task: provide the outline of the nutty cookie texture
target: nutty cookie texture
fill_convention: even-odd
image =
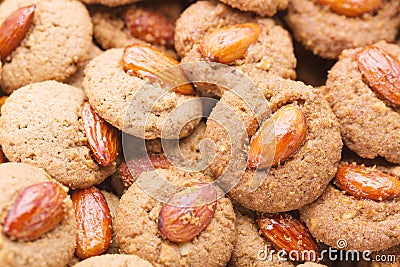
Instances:
[[[182,13],[176,24],[175,47],[179,55],[183,58],[181,63],[186,63],[200,61],[224,63],[246,74],[255,72],[275,74],[282,77],[294,79],[296,74],[294,69],[296,65],[296,59],[294,55],[293,46],[289,33],[283,28],[275,23],[272,19],[256,17],[252,14],[239,12],[224,4],[205,1],[200,1],[193,4]],[[229,55],[235,55],[235,57],[225,60],[214,54]],[[192,79],[194,81],[199,74],[194,73]],[[206,51],[209,49],[213,50],[211,54]],[[193,21],[192,17],[196,17],[196,21]]]
[[[27,266],[51,266],[56,267],[61,266],[65,266],[73,256],[75,248],[75,239],[76,227],[75,218],[70,198],[65,200],[66,206],[66,213],[65,217],[54,229],[35,240],[16,242],[11,240],[3,234],[3,223],[0,227],[1,232],[0,237],[1,246],[0,251],[0,260],[3,266],[8,267]],[[5,163],[0,165],[0,177],[1,181],[0,192],[0,208],[2,212],[1,217],[5,218],[7,211],[16,200],[17,197],[26,187],[43,182],[53,181],[47,173],[43,170],[34,166],[22,163]]]
[[[121,267],[153,267],[153,265],[149,263],[149,262],[138,257],[134,255],[115,255],[105,254],[107,255],[98,256],[89,258],[73,266],[78,267],[106,267],[110,266]]]
[[[252,1],[240,0],[221,0],[221,2],[223,2],[229,5],[242,11],[251,11],[256,13],[260,15],[261,16],[273,16],[277,11],[286,9],[286,8],[288,4],[288,0],[256,0]]]
[[[338,240],[343,239],[347,242],[347,249],[352,250],[370,250],[374,251],[387,249],[400,243],[400,230],[399,223],[400,219],[399,206],[399,200],[377,201],[366,199],[359,199],[344,193],[335,187],[330,185],[319,199],[315,202],[300,209],[301,219],[305,222],[311,233],[315,238],[331,246],[336,247]]]
[[[342,145],[338,123],[328,104],[323,96],[302,83],[288,80],[273,76],[253,77],[253,82],[258,86],[269,103],[272,113],[279,112],[283,107],[292,106],[303,113],[306,118],[306,135],[304,140],[295,152],[286,159],[272,166],[269,171],[262,169],[257,170],[258,175],[262,176],[261,184],[251,193],[250,186],[254,178],[255,170],[248,165],[240,167],[239,163],[244,161],[246,165],[248,152],[252,150],[249,139],[253,139],[260,127],[255,119],[253,111],[249,107],[240,97],[230,91],[226,92],[213,110],[207,122],[206,136],[215,142],[216,156],[210,167],[215,178],[223,177],[218,181],[225,183],[229,179],[228,183],[232,182],[235,176],[239,180],[229,192],[230,197],[246,208],[257,211],[273,213],[294,210],[312,202],[319,197],[335,174],[340,157]],[[232,137],[225,128],[230,129],[240,129],[245,127],[244,135]],[[230,119],[225,110],[226,106],[230,107],[238,118]],[[234,146],[231,142],[231,138],[235,138],[235,142],[239,144]],[[266,119],[266,110],[261,121]],[[275,151],[280,151],[281,147],[277,147]],[[286,143],[281,143],[281,144],[284,148]],[[293,127],[297,128],[297,123]]]
[[[92,157],[92,152],[89,146],[82,119],[82,111],[85,100],[84,93],[79,89],[53,81],[47,81],[26,86],[13,93],[2,108],[2,115],[0,119],[0,140],[4,153],[10,161],[28,163],[45,169],[48,174],[61,183],[71,188],[84,188],[101,182],[107,177],[114,173],[116,168],[116,163],[112,162],[111,166],[103,167],[96,163]]]
[[[162,96],[165,91],[157,82],[153,83],[148,80],[126,73],[122,61],[124,49],[110,49],[91,61],[85,70],[85,74],[83,86],[90,103],[97,113],[108,122],[117,128],[129,134],[147,139],[151,139],[160,138],[163,131],[164,138],[175,139],[170,136],[183,137],[188,136],[198,124],[202,114],[202,109],[200,101],[192,101],[198,97],[190,95],[186,95],[174,92],[168,92]],[[152,58],[148,61],[149,66],[156,66],[158,62]],[[175,115],[170,116],[173,111]]]
[[[344,50],[338,61],[329,72],[326,88],[327,93],[326,97],[339,122],[342,137],[346,146],[363,158],[367,158],[371,159],[380,156],[385,158],[389,161],[395,163],[400,163],[400,138],[399,131],[400,119],[399,108],[385,98],[372,88],[361,72],[356,57],[363,48]],[[380,42],[372,46],[381,49],[395,60],[400,61],[400,47],[395,44],[389,44],[385,42]],[[384,87],[388,80],[381,80],[380,84]],[[398,77],[392,81],[399,81]],[[378,65],[385,62],[379,62]]]
[[[6,0],[0,6],[0,22],[2,22],[13,12],[22,7],[27,6],[32,4],[36,4],[32,25],[21,43],[7,58],[2,58],[3,66],[0,83],[3,90],[9,94],[15,90],[27,84],[49,80],[65,81],[69,77],[74,74],[80,65],[84,63],[87,58],[91,44],[93,28],[89,14],[85,6],[80,2],[73,0]]]
[[[286,20],[297,40],[302,43],[315,54],[324,58],[337,59],[343,50],[368,45],[383,40],[390,42],[395,40],[400,22],[400,3],[396,0],[391,0],[383,1],[377,10],[357,16],[347,16],[334,11],[327,6],[320,3],[325,1],[315,0],[294,0],[289,2],[288,13]]]
[[[117,212],[115,226],[117,241],[122,254],[134,254],[148,261],[155,266],[224,266],[229,261],[236,237],[235,226],[235,214],[230,200],[224,197],[217,199],[215,212],[209,224],[200,234],[190,241],[181,243],[173,242],[168,240],[159,232],[158,225],[159,214],[164,204],[145,192],[137,183],[132,184],[122,197]],[[170,168],[143,173],[137,180],[147,179],[153,176],[156,172],[162,177],[175,185],[186,186],[190,186],[194,183],[205,182],[209,182],[212,180],[200,173],[186,173]],[[153,187],[154,193],[162,192],[163,188],[156,189],[158,185],[154,182]],[[181,234],[185,236],[186,232]]]
[[[249,266],[258,267],[268,266],[275,267],[286,267],[295,266],[291,261],[279,261],[276,256],[271,261],[270,257],[265,260],[260,260],[258,257],[260,250],[274,250],[272,244],[260,235],[256,222],[256,215],[250,211],[246,210],[241,207],[235,206],[236,222],[236,233],[237,231],[236,243],[230,260],[227,266],[232,267],[245,267]]]

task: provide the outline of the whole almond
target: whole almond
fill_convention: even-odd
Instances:
[[[345,192],[358,198],[364,198],[381,201],[392,199],[400,196],[400,181],[397,177],[389,175],[378,170],[350,164],[343,164],[338,167],[334,182],[337,187]]]
[[[125,71],[129,74],[140,78],[158,82],[163,86],[167,87],[178,93],[186,95],[190,95],[194,93],[194,88],[179,67],[179,62],[167,54],[149,45],[143,44],[133,44],[125,47],[123,54],[122,62]]]
[[[124,21],[126,26],[130,31],[133,37],[143,40],[151,44],[164,46],[170,48],[174,47],[174,38],[175,28],[172,22],[167,19],[166,17],[159,13],[135,6],[130,7],[121,15]]]
[[[370,13],[375,11],[381,7],[383,0],[318,0],[319,3],[323,5],[327,5],[331,10],[339,14],[348,16],[353,17],[361,16],[366,13]]]
[[[32,185],[24,189],[18,196],[14,204],[8,212],[4,224],[3,233],[12,239],[19,240],[34,240],[40,237],[44,234],[52,230],[64,219],[66,212],[65,213],[64,203],[68,195],[61,186],[53,182],[44,182]]]
[[[21,42],[25,37],[32,24],[36,7],[36,5],[29,5],[31,6],[22,7],[15,11],[9,16],[5,20],[0,27],[0,54],[1,60],[5,60],[8,55],[18,47]]]
[[[256,42],[261,31],[261,27],[256,23],[248,23],[244,24],[240,24],[224,27],[216,30],[205,36],[203,43],[200,49],[201,53],[211,61],[226,64],[228,64],[234,61],[242,58],[251,45]]]
[[[93,154],[94,159],[102,166],[109,166],[115,159],[118,153],[119,141],[117,132],[113,126],[109,124],[96,113],[90,105],[89,103],[85,103],[82,113],[86,135],[88,139],[89,146]]]
[[[147,158],[136,158],[131,160],[126,163],[122,163],[119,168],[119,175],[124,184],[125,187],[128,187],[132,185],[140,175],[141,173],[155,169],[161,168],[162,169],[168,169],[171,165],[167,158],[161,155],[151,155]]]
[[[382,97],[395,105],[400,105],[400,62],[382,49],[374,46],[367,46],[357,53],[356,56],[358,67],[364,79],[372,89]]]
[[[299,253],[293,254],[300,257],[296,261],[318,261],[318,248],[314,240],[306,227],[299,221],[288,214],[259,214],[258,219],[258,225],[263,236],[267,238],[273,245],[275,249],[287,251],[288,254],[291,251],[296,251]]]
[[[248,168],[264,168],[276,165],[284,161],[295,153],[305,141],[307,129],[307,121],[305,116],[299,108],[291,105],[287,105],[279,110],[270,118],[265,121],[260,128],[252,138],[250,143],[250,147],[248,157]]]
[[[108,205],[102,193],[95,186],[88,189],[82,189],[74,192],[71,196],[76,218],[78,231],[77,234],[77,243],[75,253],[79,258],[84,259],[90,257],[99,255],[107,251],[111,243],[112,237],[112,219]]]
[[[200,183],[192,187],[189,187],[173,195],[162,207],[159,214],[158,227],[160,232],[169,240],[173,242],[188,242],[198,235],[206,228],[213,218],[217,204],[217,193],[213,185],[204,183]]]

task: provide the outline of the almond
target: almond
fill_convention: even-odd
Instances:
[[[188,242],[198,235],[208,226],[214,215],[217,204],[217,193],[213,185],[202,183],[186,188],[170,197],[162,207],[159,214],[158,227],[160,232],[169,240],[173,242]]]
[[[19,240],[34,240],[40,237],[44,234],[52,230],[62,221],[65,216],[64,202],[68,196],[62,187],[53,182],[44,182],[32,185],[24,189],[18,196],[15,202],[7,214],[4,224],[3,233],[12,239]]]
[[[194,88],[179,67],[179,62],[167,54],[149,45],[143,44],[133,44],[125,47],[123,54],[122,62],[125,71],[129,74],[140,78],[158,82],[163,86],[169,89],[174,89],[175,92],[186,95],[190,95],[194,93]]]
[[[270,118],[265,121],[260,128],[252,138],[250,143],[250,147],[248,157],[248,168],[264,168],[276,165],[284,161],[295,153],[305,141],[307,129],[307,123],[306,118],[302,111],[297,107],[291,105],[287,105],[279,110]]]
[[[364,79],[372,89],[382,97],[395,105],[400,105],[400,62],[380,48],[373,46],[367,46],[355,55],[358,63],[358,67]]]
[[[327,5],[331,10],[339,14],[348,16],[353,17],[361,16],[366,13],[370,13],[375,11],[381,7],[383,0],[318,0],[319,3],[323,5]]]
[[[5,156],[3,152],[1,146],[0,148],[0,164],[3,163],[5,163],[7,161]]]
[[[5,20],[0,27],[0,54],[1,60],[5,60],[9,54],[18,47],[21,42],[25,37],[32,24],[36,7],[36,5],[29,5],[31,6],[22,7],[15,11],[9,16]]]
[[[337,187],[345,192],[358,198],[365,198],[380,201],[389,200],[398,197],[400,194],[400,180],[396,177],[389,175],[378,170],[355,165],[343,164],[338,167],[334,182]]]
[[[132,36],[139,39],[147,42],[154,45],[159,45],[164,46],[169,48],[173,48],[174,44],[174,38],[175,28],[172,22],[167,19],[166,17],[159,13],[135,6],[133,6],[125,11],[122,15],[124,21],[126,26],[129,30]]]
[[[223,27],[212,32],[206,36],[201,46],[200,50],[204,57],[208,58],[211,61],[226,64],[232,63],[234,61],[242,58],[251,45],[256,42],[261,31],[261,27],[256,23],[246,23]]]
[[[314,240],[308,231],[308,229],[299,221],[288,214],[259,214],[258,219],[258,225],[263,236],[267,238],[273,245],[277,249],[286,251],[287,253],[291,252],[291,255],[298,257],[297,261],[318,261],[318,248]],[[294,251],[298,253],[292,254]]]
[[[3,96],[1,97],[0,98],[0,116],[1,114],[1,108],[5,103],[5,102],[8,97],[9,96]]]
[[[141,173],[155,169],[159,168],[164,169],[168,169],[171,165],[167,158],[161,155],[149,155],[149,157],[143,158],[136,158],[131,160],[126,163],[122,163],[119,168],[119,174],[123,182],[125,187],[128,187],[132,185],[140,175]]]
[[[74,192],[71,196],[76,218],[78,231],[77,232],[77,242],[75,254],[80,258],[83,259],[90,257],[99,255],[107,251],[111,243],[112,237],[112,221],[110,211],[106,201],[100,190],[95,187],[92,187],[88,189],[82,189]]]
[[[85,103],[82,113],[86,135],[88,139],[89,146],[93,154],[94,159],[102,166],[109,166],[115,159],[118,153],[119,141],[117,132],[113,126],[109,124],[96,113],[90,105],[89,103]]]

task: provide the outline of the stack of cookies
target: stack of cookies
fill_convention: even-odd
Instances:
[[[196,267],[301,266],[389,266],[400,263],[400,43],[397,39],[400,25],[400,2],[396,0],[217,0],[207,1],[177,0],[0,0],[0,201],[0,266],[86,267],[91,266],[141,267],[184,266]]]

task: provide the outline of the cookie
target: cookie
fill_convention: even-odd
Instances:
[[[288,11],[286,20],[292,31],[296,39],[303,44],[316,55],[324,58],[337,59],[343,50],[372,44],[381,40],[386,40],[391,43],[395,40],[400,22],[400,5],[399,1],[395,0],[382,1],[382,4],[376,12],[369,14],[368,13],[358,17],[351,17],[336,13],[326,6],[322,5],[316,0],[298,0],[289,2]]]
[[[2,109],[2,115],[0,119],[0,143],[6,156],[10,161],[28,163],[42,168],[57,181],[71,188],[85,188],[101,182],[115,172],[116,165],[114,161],[109,167],[103,167],[96,163],[92,157],[81,116],[85,97],[82,90],[53,81],[31,84],[16,91],[8,98]]]
[[[165,51],[172,56],[176,57],[173,47],[175,27],[175,22],[183,8],[180,1],[175,0],[166,2],[158,1],[145,2],[133,5],[117,8],[91,7],[92,20],[94,25],[94,37],[99,44],[104,49],[121,48],[133,43],[140,42],[140,43],[147,42]]]
[[[88,56],[92,40],[92,36],[93,28],[89,14],[87,10],[83,4],[75,0],[6,0],[0,6],[0,21],[2,22],[13,12],[19,8],[32,4],[36,4],[36,7],[33,20],[33,24],[22,42],[7,58],[3,59],[3,67],[0,84],[3,91],[9,94],[15,90],[27,84],[49,80],[65,81],[73,74],[74,74],[80,65],[84,63]]]
[[[138,185],[138,181],[130,187],[122,197],[117,212],[115,227],[117,242],[122,253],[127,254],[134,254],[148,261],[157,267],[166,266],[225,266],[230,258],[235,241],[235,214],[231,203],[229,199],[224,197],[218,199],[215,213],[210,223],[200,234],[191,241],[184,243],[177,243],[169,241],[160,234],[158,228],[158,218],[162,203],[146,193]],[[171,168],[169,169],[158,169],[157,174],[175,185],[187,186],[194,183],[203,182],[208,182],[211,180],[200,173],[185,173],[177,171],[176,169]],[[143,181],[155,175],[155,171],[143,173],[137,180]],[[154,183],[152,189],[156,193],[162,194],[163,188],[156,188],[162,184]],[[161,196],[157,194],[152,196]]]
[[[300,209],[301,219],[305,222],[311,233],[315,238],[330,246],[337,248],[339,240],[345,240],[347,250],[369,250],[374,251],[387,249],[393,246],[400,244],[400,230],[399,223],[400,219],[399,204],[399,199],[378,201],[364,198],[362,199],[344,193],[333,185],[330,185],[318,200]]]
[[[94,44],[92,44],[89,52],[88,59],[84,62],[82,66],[80,66],[74,74],[65,81],[65,83],[75,87],[83,89],[83,85],[84,71],[85,68],[90,61],[91,60],[101,54],[103,51],[98,47]]]
[[[258,227],[256,224],[256,218],[255,214],[240,207],[235,206],[236,222],[236,233],[237,231],[236,243],[230,260],[227,266],[232,267],[245,267],[249,266],[256,267],[268,266],[273,267],[284,267],[295,266],[292,262],[286,261],[279,261],[276,256],[272,258],[268,257],[264,260],[259,258],[259,250],[275,250],[270,242],[261,236],[260,235]]]
[[[253,168],[249,168],[247,160],[249,148],[249,142],[258,130],[259,126],[249,105],[246,101],[255,97],[254,91],[241,92],[241,98],[236,92],[226,91],[211,113],[207,123],[206,135],[214,142],[216,150],[216,156],[210,167],[213,174],[229,193],[230,197],[246,208],[257,211],[273,213],[294,210],[312,202],[320,196],[329,182],[334,177],[341,154],[342,144],[338,124],[334,115],[325,99],[311,87],[306,86],[302,83],[288,80],[273,76],[264,76],[260,77],[253,77],[253,81],[262,92],[264,96],[269,102],[270,109],[274,114],[289,104],[300,110],[306,118],[306,133],[304,142],[295,153],[284,161],[268,169],[260,169],[255,172]],[[259,122],[266,120],[269,111],[262,107],[254,107],[261,115]],[[229,140],[234,140],[234,144]]]
[[[364,80],[358,66],[355,56],[362,48],[345,50],[338,61],[329,72],[327,83],[326,85],[327,97],[332,109],[339,121],[342,137],[346,146],[362,157],[371,159],[376,157],[381,156],[394,163],[400,163],[400,135],[397,134],[400,123],[400,118],[399,109],[391,106],[376,93],[370,87]],[[393,44],[388,44],[384,42],[378,42],[375,46],[384,50],[398,60],[400,60],[400,46]]]
[[[126,133],[146,139],[151,139],[160,138],[163,131],[163,138],[171,139],[180,138],[189,135],[199,122],[202,115],[202,109],[200,101],[195,101],[198,97],[173,92],[169,92],[162,96],[165,91],[158,83],[149,81],[126,73],[121,63],[123,53],[123,49],[110,49],[91,61],[86,68],[83,86],[90,103],[99,115],[112,125]]]
[[[242,11],[249,11],[254,12],[260,15],[261,16],[273,16],[277,11],[286,9],[286,8],[288,4],[288,0],[256,0],[252,1],[240,0],[221,0],[221,2],[223,2],[229,5]]]
[[[2,266],[8,267],[15,266],[21,267],[24,266],[52,266],[54,267],[65,266],[73,256],[75,248],[75,244],[76,224],[71,201],[68,197],[67,202],[67,209],[66,216],[54,229],[35,240],[16,242],[11,240],[1,232],[0,237],[0,243],[2,244],[0,250],[0,259]],[[27,164],[19,163],[5,163],[0,165],[1,192],[0,201],[0,208],[2,212],[2,218],[5,218],[7,211],[16,200],[17,196],[27,187],[35,184],[52,180],[46,172],[36,167]],[[1,231],[4,225],[0,225]]]
[[[117,207],[119,204],[119,198],[115,195],[107,191],[103,190],[101,190],[101,192],[103,195],[108,205],[112,219],[113,225],[116,217],[116,211]],[[113,228],[113,233],[112,242],[107,252],[107,254],[119,254],[119,249],[117,245],[116,244],[114,226]]]
[[[192,5],[183,12],[176,23],[175,46],[178,54],[182,56],[182,63],[188,63],[202,61],[211,62],[215,60],[205,55],[203,49],[204,43],[209,36],[223,27],[247,23],[257,23],[260,31],[255,41],[245,52],[243,56],[226,64],[246,74],[253,72],[260,72],[260,75],[268,73],[277,75],[287,78],[293,79],[297,76],[294,69],[296,66],[296,59],[294,55],[292,42],[289,33],[282,27],[278,25],[271,19],[264,19],[250,15],[252,14],[238,12],[223,4],[205,1],[199,1]],[[191,80],[196,81],[202,80],[198,77],[205,77],[206,81],[209,80],[208,76],[194,66],[195,69],[188,73],[186,73]],[[199,87],[203,90],[215,90],[205,88]],[[196,17],[196,21],[193,21],[192,17]],[[221,96],[217,90],[217,96]]]
[[[78,267],[106,267],[110,266],[119,267],[154,267],[149,262],[138,257],[134,255],[113,255],[107,254],[105,255],[92,257],[85,260],[73,266]]]
[[[133,3],[140,1],[141,0],[79,0],[82,2],[86,4],[99,4],[111,7],[120,6]]]

